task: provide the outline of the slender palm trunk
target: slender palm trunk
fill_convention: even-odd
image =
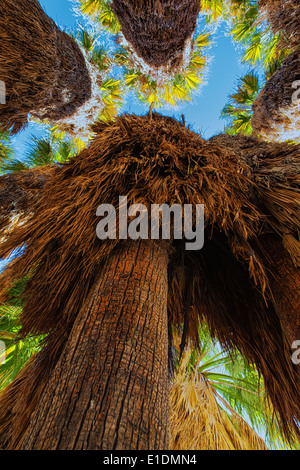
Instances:
[[[165,245],[150,241],[134,242],[130,241],[121,246],[110,256],[102,270],[89,297],[80,312],[59,361],[50,378],[23,442],[22,448],[27,450],[82,449],[94,450],[167,449],[169,436],[168,342],[167,301],[167,251]]]

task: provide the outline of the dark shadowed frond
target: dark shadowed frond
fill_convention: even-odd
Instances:
[[[53,170],[32,210],[32,214],[23,225],[15,228],[1,245],[0,258],[6,257],[18,247],[25,246],[25,251],[8,266],[1,278],[1,301],[8,301],[6,291],[15,281],[33,272],[23,294],[25,305],[20,319],[22,324],[21,334],[48,334],[45,347],[6,390],[0,400],[1,446],[12,448],[18,446],[47,379],[58,358],[79,310],[89,293],[95,277],[119,240],[100,241],[96,235],[96,209],[100,204],[109,203],[118,208],[119,196],[128,196],[128,206],[134,203],[153,204],[205,204],[205,247],[197,252],[186,252],[183,241],[174,240],[170,250],[168,311],[170,322],[181,330],[183,323],[182,347],[188,339],[197,344],[199,320],[208,323],[212,335],[217,337],[224,347],[237,347],[263,376],[267,392],[283,429],[287,434],[291,428],[297,429],[300,413],[298,372],[291,360],[291,346],[274,297],[269,265],[272,255],[263,245],[263,236],[272,234],[278,238],[280,246],[286,248],[285,238],[287,230],[295,242],[289,244],[288,256],[295,261],[299,258],[300,249],[297,241],[300,217],[299,171],[300,155],[299,145],[269,144],[256,139],[239,136],[217,136],[207,142],[172,118],[152,114],[145,116],[121,115],[114,123],[95,125],[96,138],[79,155]],[[18,394],[23,396],[26,403],[26,417],[19,406]]]

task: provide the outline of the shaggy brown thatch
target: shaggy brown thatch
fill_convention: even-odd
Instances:
[[[270,282],[276,305],[276,309],[288,336],[290,344],[299,340],[300,336],[300,268],[300,259],[293,260],[289,254],[293,255],[293,246],[300,244],[293,236],[287,233],[283,239],[283,245],[279,237],[272,235],[268,235],[261,237],[260,242],[265,252],[270,254],[269,259],[268,267],[270,271]]]
[[[17,173],[7,174],[0,177],[0,234],[6,231],[12,219],[16,218],[20,219],[29,215],[36,201],[41,196],[41,191],[47,180],[51,177],[52,171],[52,167],[39,167],[34,169],[21,171]]]
[[[253,105],[253,115],[251,124],[254,132],[264,138],[271,141],[280,140],[293,140],[300,143],[300,95],[299,91],[300,87],[300,48],[290,55],[281,67],[268,81]]]
[[[76,42],[65,33],[60,31],[53,21],[44,13],[37,0],[0,0],[0,79],[6,83],[6,105],[0,105],[0,130],[6,130],[10,128],[15,134],[28,123],[28,114],[41,119],[57,120],[69,116],[91,96],[91,82],[84,58]]]
[[[191,38],[196,28],[197,19],[200,9],[200,0],[114,0],[112,2],[112,10],[116,15],[120,23],[122,32],[126,40],[130,43],[137,55],[143,59],[150,66],[158,67],[170,65],[170,68],[176,67],[182,62],[184,50]]]
[[[258,0],[258,7],[260,8],[262,15],[271,25],[274,33],[282,32],[281,45],[288,48],[293,47],[300,48],[300,4],[299,0]]]
[[[171,413],[170,426],[170,449],[179,451],[180,450],[268,450],[264,442],[255,432],[231,407],[219,394],[212,385],[199,370],[189,367],[191,355],[195,352],[187,347],[176,370],[172,383],[170,394],[170,409]],[[198,353],[196,364],[204,361],[200,353]]]
[[[0,257],[6,257],[15,248],[26,245],[25,252],[8,267],[1,279],[1,300],[7,300],[6,291],[14,280],[35,270],[24,292],[25,305],[21,318],[23,335],[49,333],[44,350],[35,356],[19,376],[4,392],[0,400],[0,448],[18,448],[28,426],[28,421],[37,404],[80,308],[89,293],[99,269],[119,241],[100,241],[96,236],[96,209],[102,202],[118,206],[118,197],[127,195],[129,203],[205,204],[206,238],[204,248],[198,252],[186,252],[183,241],[174,241],[169,267],[169,322],[179,329],[184,322],[184,338],[197,342],[199,319],[207,322],[213,335],[226,347],[236,346],[263,375],[267,391],[284,431],[297,430],[300,417],[299,382],[298,370],[291,360],[291,349],[286,332],[280,320],[272,292],[266,257],[260,245],[261,236],[275,232],[282,242],[287,229],[291,237],[297,237],[300,219],[300,146],[281,144],[270,144],[244,137],[219,136],[207,142],[173,119],[154,114],[142,117],[122,115],[115,123],[98,125],[95,129],[97,135],[88,148],[66,164],[54,169],[53,176],[46,184],[30,220],[15,229],[1,246]],[[291,255],[299,259],[299,245],[290,245]]]

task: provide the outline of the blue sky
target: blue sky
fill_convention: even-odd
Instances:
[[[193,130],[201,133],[204,138],[208,138],[224,130],[225,121],[220,118],[220,114],[229,94],[234,90],[238,77],[242,76],[246,70],[240,63],[241,51],[238,51],[230,38],[226,35],[225,26],[221,25],[217,31],[210,53],[212,57],[208,73],[206,79],[206,83],[194,97],[193,101],[185,104],[175,110],[166,109],[159,110],[164,114],[168,114],[180,118],[181,114],[184,114],[186,123],[190,125]],[[41,0],[40,3],[46,12],[60,27],[64,28],[75,27],[78,20],[72,10],[72,0]],[[20,133],[15,139],[15,147],[18,154],[18,158],[22,158],[22,154],[26,151],[26,147],[30,140],[30,135],[41,136],[42,132],[41,127],[34,125],[30,125],[28,129]],[[146,108],[135,100],[129,98],[122,110],[131,113],[143,114],[147,111]]]

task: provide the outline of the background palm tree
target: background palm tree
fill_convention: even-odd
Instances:
[[[298,93],[294,99],[300,77],[299,73],[300,55],[299,17],[300,9],[298,2],[292,0],[285,2],[279,1],[271,2],[263,0],[257,2],[261,13],[271,26],[273,31],[281,33],[278,36],[280,40],[279,46],[288,48],[290,53],[282,64],[272,75],[257,99],[254,103],[252,125],[255,133],[269,140],[290,140],[299,141],[299,104]]]
[[[300,49],[294,52],[286,59],[282,65],[270,78],[253,104],[253,115],[251,123],[253,128],[254,133],[267,140],[273,141],[288,140],[300,142],[299,125],[299,116],[300,102],[299,98],[300,78],[299,68],[300,64]]]
[[[124,101],[124,89],[120,80],[113,77],[114,58],[107,48],[100,44],[98,35],[80,25],[76,31],[70,31],[69,34],[78,44],[85,58],[88,68],[91,81],[92,97],[71,116],[57,121],[51,130],[57,137],[62,137],[69,136],[77,145],[77,149],[82,149],[88,142],[93,135],[91,127],[96,121],[110,121],[119,113]]]
[[[274,30],[269,22],[263,22],[261,16],[260,3],[245,0],[230,2],[231,16],[228,20],[230,25],[230,34],[234,41],[242,44],[244,50],[241,61],[251,66],[252,70],[247,73],[244,77],[240,78],[237,87],[237,91],[229,96],[229,101],[222,110],[221,116],[229,121],[225,131],[231,134],[242,133],[246,135],[251,135],[253,131],[253,122],[255,133],[265,137],[267,133],[261,134],[262,128],[258,126],[260,118],[261,123],[266,119],[265,127],[270,126],[273,119],[275,125],[276,119],[274,114],[271,109],[267,111],[262,99],[258,100],[259,94],[268,81],[282,66],[290,54],[290,50],[287,45],[282,42],[282,35],[279,30]],[[254,119],[252,122],[253,110],[253,105],[257,99],[256,114],[257,112],[256,125]],[[228,15],[228,11],[224,5],[223,14],[225,19]],[[257,116],[264,111],[264,118]],[[276,105],[271,96],[269,101]],[[273,78],[271,82],[268,86],[271,90]],[[279,134],[283,135],[283,132],[278,130]],[[268,137],[270,137],[271,132],[268,132]]]
[[[7,256],[14,248],[26,246],[2,276],[2,298],[6,306],[15,307],[12,295],[16,282],[27,282],[17,299],[23,301],[20,318],[23,325],[18,338],[45,338],[40,349],[1,395],[1,443],[7,448],[91,448],[166,447],[168,442],[168,334],[167,319],[183,331],[180,348],[183,353],[189,337],[197,345],[198,319],[208,321],[211,336],[219,339],[222,348],[237,347],[264,377],[266,390],[273,403],[275,416],[281,431],[288,435],[297,430],[299,404],[295,384],[298,376],[290,363],[289,339],[291,324],[299,326],[288,314],[297,312],[296,296],[288,295],[290,285],[286,282],[278,300],[270,274],[268,253],[272,251],[264,242],[262,235],[266,230],[276,234],[276,246],[282,249],[289,262],[294,262],[296,275],[291,276],[297,289],[299,282],[296,269],[300,256],[297,228],[299,224],[298,185],[299,147],[266,145],[256,140],[220,136],[206,143],[174,121],[151,114],[147,117],[123,117],[106,126],[100,124],[92,129],[96,137],[89,148],[63,165],[52,164],[71,155],[72,147],[44,140],[36,144],[43,158],[33,152],[20,173],[4,175],[0,183],[0,204],[3,188],[15,186],[14,198],[20,192],[39,194],[20,225],[15,224],[2,240],[2,256]],[[93,230],[96,204],[100,199],[108,201],[124,190],[132,202],[175,201],[209,201],[210,228],[217,226],[206,252],[190,260],[175,243],[170,268],[171,278],[167,278],[167,247],[159,244],[141,243],[99,247]],[[107,52],[95,46],[94,38],[82,30],[80,35],[85,59],[106,73],[111,64]],[[255,75],[243,79],[239,95],[247,94],[246,105],[257,92]],[[262,57],[259,39],[254,32],[246,59],[258,62]],[[220,18],[221,2],[203,2],[209,23]],[[250,2],[231,2],[237,16],[249,12]],[[67,415],[68,424],[59,443],[56,431]],[[83,426],[78,434],[77,423],[93,423],[88,430]],[[100,360],[99,370],[93,370],[95,354]],[[77,393],[72,384],[75,379],[83,385]],[[20,162],[15,161],[5,169],[19,169]],[[94,418],[100,414],[107,416],[100,423]],[[131,437],[123,434],[129,422]],[[144,432],[135,431],[142,421]],[[290,302],[277,309],[284,298]],[[201,294],[200,284],[204,284],[205,298]],[[153,173],[153,162],[161,158]],[[110,425],[110,420],[119,423],[117,428]],[[107,305],[111,306],[111,316],[107,314]],[[251,14],[246,18],[253,27]],[[202,34],[202,40],[208,42],[208,36]],[[209,388],[209,397],[217,395]],[[262,355],[262,344],[268,348]],[[99,102],[95,110],[98,120]],[[35,165],[34,171],[25,167]]]
[[[262,19],[268,22],[274,32],[276,33],[280,32],[281,42],[283,47],[294,48],[298,49],[300,45],[300,27],[299,20],[300,8],[298,0],[277,0],[273,1],[267,0],[258,0],[258,7],[260,11],[260,15]]]
[[[273,404],[276,419],[285,434],[297,428],[298,405],[297,372],[291,363],[288,332],[279,318],[266,265],[268,257],[259,243],[265,230],[284,234],[288,225],[295,238],[299,219],[295,181],[297,175],[299,148],[227,136],[207,142],[174,120],[156,115],[140,117],[124,115],[111,124],[98,124],[98,134],[88,148],[62,166],[57,167],[42,191],[42,195],[31,218],[11,232],[2,245],[0,256],[5,257],[13,250],[26,244],[26,249],[6,270],[2,277],[2,299],[7,302],[7,288],[33,272],[23,294],[25,305],[21,315],[22,335],[47,335],[43,348],[5,390],[1,397],[1,446],[12,448],[81,448],[83,437],[87,448],[110,448],[114,441],[116,448],[136,448],[138,436],[130,413],[134,412],[149,430],[139,440],[141,448],[167,447],[168,359],[168,318],[176,328],[184,323],[182,349],[189,337],[197,343],[198,319],[208,321],[211,335],[217,337],[222,347],[237,347],[264,377],[266,390]],[[167,246],[152,244],[100,243],[95,234],[96,208],[101,201],[116,204],[116,194],[128,194],[128,204],[139,201],[146,203],[184,201],[194,204],[206,201],[208,230],[214,225],[213,237],[199,253],[190,256],[175,243],[169,268],[173,278],[167,280]],[[78,419],[71,420],[61,441],[57,441],[59,423],[75,411],[94,425],[86,432],[84,425],[78,439],[73,438]],[[105,417],[115,420],[117,414],[127,428],[133,422],[132,437],[128,438],[119,430],[111,427]],[[275,167],[285,182],[285,199],[281,198],[281,187]],[[105,403],[104,421],[100,423],[92,417],[103,411],[101,403]],[[73,395],[73,379],[82,384],[79,394]],[[156,414],[155,425],[149,426],[149,408]],[[151,384],[145,378],[153,366],[156,372]],[[95,370],[93,356],[104,355],[99,362],[100,370]],[[296,243],[288,249],[297,258],[300,249]],[[19,407],[16,401],[19,394],[23,395],[26,406]],[[139,345],[128,355],[127,347],[129,343]],[[263,205],[257,205],[257,190]],[[37,410],[35,417],[28,428],[32,413]],[[112,315],[104,314],[109,304]],[[120,408],[123,399],[129,405]],[[165,432],[156,433],[156,425]],[[104,439],[99,440],[100,428]],[[120,294],[126,301],[120,303]]]
[[[112,0],[111,7],[121,26],[120,30],[124,39],[126,42],[132,55],[136,55],[144,64],[158,69],[165,67],[170,75],[173,69],[181,68],[182,63],[186,62],[185,56],[190,54],[191,40],[194,34],[200,9],[200,2],[197,0],[190,0],[188,3],[181,0],[172,0],[167,2],[163,0],[146,0],[142,2],[138,0],[134,1],[122,0]]]

